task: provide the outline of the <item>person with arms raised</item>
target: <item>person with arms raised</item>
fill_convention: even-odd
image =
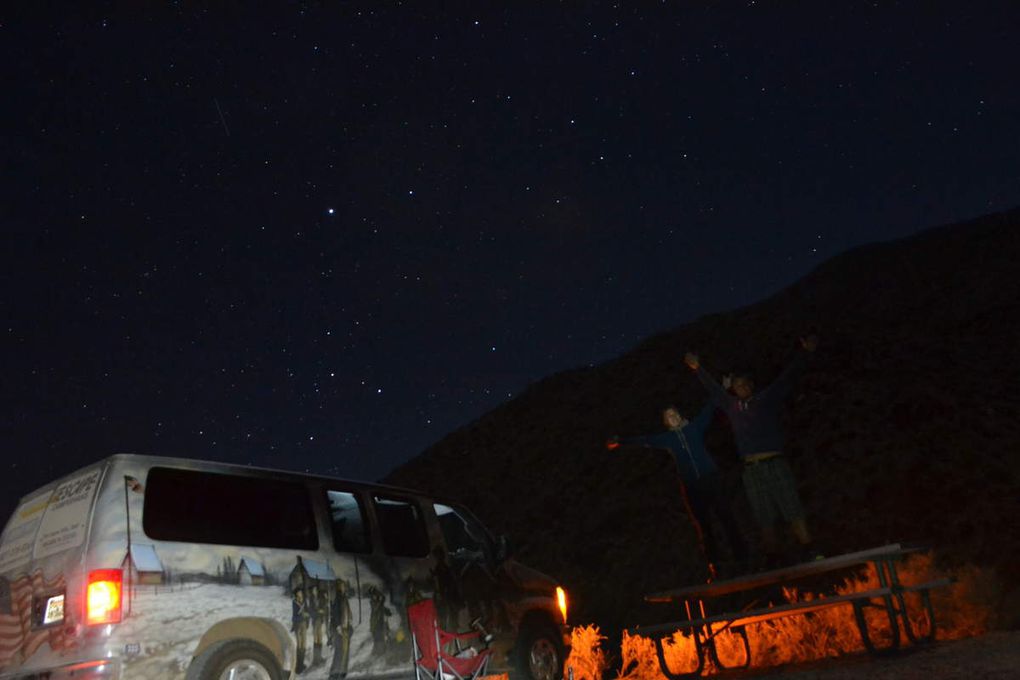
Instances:
[[[821,554],[811,537],[794,477],[784,453],[785,438],[780,419],[785,400],[806,365],[807,354],[816,351],[818,339],[812,335],[799,339],[802,350],[772,384],[756,393],[753,379],[748,375],[738,375],[732,378],[729,391],[715,380],[701,365],[698,355],[688,352],[683,359],[707,390],[714,405],[724,412],[730,422],[739,456],[743,464],[742,480],[754,517],[760,528],[767,566],[777,566],[779,546],[775,525],[778,516],[788,523],[800,546],[799,558],[808,560],[821,558]]]
[[[717,578],[720,557],[719,548],[708,522],[711,515],[715,515],[724,530],[735,560],[741,570],[746,568],[748,559],[746,544],[739,524],[732,513],[722,476],[717,465],[705,446],[704,439],[705,432],[710,424],[715,407],[710,401],[693,421],[687,421],[673,405],[663,410],[663,420],[668,430],[659,433],[622,438],[614,436],[606,444],[611,451],[622,445],[664,449],[672,453],[678,468],[685,508],[698,536],[700,547],[706,559],[711,578]]]

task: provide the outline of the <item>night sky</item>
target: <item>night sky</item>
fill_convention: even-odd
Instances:
[[[184,3],[129,3],[127,10],[38,3],[4,9],[0,29],[3,70],[3,245],[2,491],[4,504],[57,476],[117,451],[178,455],[373,479],[551,373],[612,359],[653,333],[766,297],[847,248],[1020,205],[1020,5],[972,3],[676,3],[560,4],[501,3],[243,3],[206,10]]]

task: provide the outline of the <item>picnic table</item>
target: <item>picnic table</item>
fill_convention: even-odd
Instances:
[[[645,601],[680,606],[685,618],[679,621],[627,630],[628,634],[650,637],[654,640],[661,672],[671,680],[699,676],[704,668],[706,651],[718,668],[727,668],[719,659],[715,644],[716,637],[726,631],[738,635],[744,650],[744,663],[728,668],[746,668],[751,662],[750,645],[745,626],[782,617],[804,614],[842,605],[852,605],[858,630],[865,648],[872,654],[890,653],[900,647],[900,629],[913,644],[933,641],[935,634],[935,619],[930,597],[930,589],[950,585],[951,579],[943,578],[905,587],[901,582],[896,568],[906,555],[926,550],[921,546],[896,543],[764,572],[646,595]],[[754,594],[764,588],[795,584],[806,577],[870,566],[876,571],[879,587],[870,590],[772,606],[760,606],[760,596]],[[689,630],[695,645],[698,666],[691,672],[674,672],[667,665],[661,640],[679,630]],[[871,638],[865,612],[868,607],[884,611],[891,630],[890,641],[883,646],[876,645]],[[909,620],[905,593],[919,593],[928,621],[927,631],[923,633],[914,630]],[[725,596],[744,603],[739,608],[712,614],[710,604]]]

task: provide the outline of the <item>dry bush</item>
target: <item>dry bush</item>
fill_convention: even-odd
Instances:
[[[996,605],[1002,597],[1003,589],[1001,581],[994,570],[969,564],[953,569],[949,574],[955,582],[949,587],[931,591],[931,599],[936,616],[937,625],[936,632],[937,639],[959,639],[981,635],[993,627]],[[912,556],[898,569],[902,582],[908,585],[939,578],[931,554]],[[917,607],[918,601],[907,601],[912,611]]]
[[[606,638],[600,634],[597,626],[592,625],[583,627],[575,627],[571,632],[571,652],[564,665],[564,675],[569,680],[601,680],[607,666],[606,652],[602,648],[601,644]]]

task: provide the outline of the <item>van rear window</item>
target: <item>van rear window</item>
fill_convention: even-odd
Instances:
[[[197,543],[311,550],[318,549],[318,537],[309,493],[303,484],[289,481],[158,467],[150,470],[146,481],[143,514],[143,528],[147,536],[153,539]]]

